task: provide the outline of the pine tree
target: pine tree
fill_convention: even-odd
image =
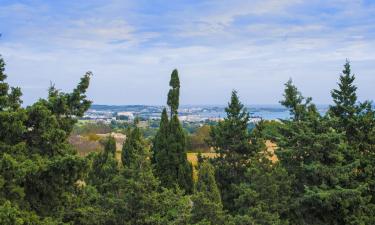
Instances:
[[[225,224],[224,217],[223,206],[221,200],[221,196],[215,180],[215,174],[214,167],[208,162],[203,162],[200,166],[197,184],[196,187],[196,191],[192,198],[193,203],[192,216],[191,220],[193,224],[201,222],[206,222],[209,224]]]
[[[301,224],[354,224],[360,221],[366,221],[368,211],[364,208],[355,207],[359,205],[364,206],[368,204],[368,198],[364,195],[366,187],[353,182],[356,172],[356,162],[349,162],[344,158],[348,151],[348,147],[343,141],[343,136],[335,130],[330,128],[330,122],[326,117],[322,117],[317,113],[313,103],[307,108],[303,102],[295,105],[286,105],[294,114],[296,109],[302,109],[301,115],[308,115],[289,121],[283,121],[284,125],[281,129],[282,139],[277,143],[279,148],[276,153],[281,163],[292,179],[293,194],[290,217],[292,223]],[[289,96],[293,99],[299,98],[299,92],[295,92],[293,95]]]
[[[243,181],[245,172],[247,167],[250,162],[249,160],[258,150],[255,145],[250,144],[250,137],[248,131],[247,125],[249,121],[249,115],[241,102],[240,102],[236,91],[232,91],[231,99],[226,110],[227,115],[225,119],[219,122],[217,126],[212,126],[210,136],[211,137],[210,146],[214,148],[218,154],[217,158],[210,160],[215,168],[218,185],[221,192],[224,208],[232,212],[235,211],[234,204],[234,200],[237,194],[234,189],[235,184],[238,184]]]
[[[291,115],[293,120],[296,121],[302,120],[306,118],[306,117],[310,115],[314,116],[318,113],[314,104],[311,104],[311,98],[304,98],[298,90],[296,86],[293,85],[292,79],[289,79],[287,83],[285,85],[284,95],[284,100],[280,101],[280,104],[284,106],[289,109]]]
[[[167,109],[163,110],[161,118],[160,127],[153,141],[153,162],[155,165],[156,174],[164,187],[175,187],[175,185],[179,185],[184,190],[191,194],[193,185],[192,172],[192,165],[187,161],[186,154],[186,138],[180,122],[178,118],[179,92],[180,85],[177,70],[174,70],[171,75],[170,85],[171,89],[169,90],[167,103],[170,111],[170,120],[168,120]]]
[[[375,203],[375,140],[372,132],[375,130],[375,110],[373,109],[372,102],[368,101],[361,103],[357,102],[357,96],[356,92],[357,88],[354,84],[355,79],[355,75],[351,73],[351,69],[349,61],[347,60],[341,75],[338,89],[334,89],[331,93],[334,103],[330,108],[328,113],[332,120],[331,125],[332,123],[333,128],[345,135],[345,141],[348,143],[350,151],[346,154],[346,160],[350,162],[357,161],[359,165],[356,170],[361,172],[356,174],[355,180],[360,184],[356,185],[366,185],[369,191],[368,193],[371,197],[371,202],[374,207]]]
[[[357,97],[356,93],[357,87],[353,83],[355,79],[355,75],[351,74],[351,70],[349,61],[347,60],[344,66],[343,74],[340,76],[339,89],[332,90],[331,94],[335,105],[330,106],[330,115],[334,117],[339,118],[339,122],[337,125],[336,129],[343,131],[349,140],[350,142],[357,135],[357,131],[355,126],[356,120],[355,118],[357,114],[359,109],[357,105]]]

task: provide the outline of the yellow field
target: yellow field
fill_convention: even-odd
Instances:
[[[110,135],[114,136],[116,141],[116,158],[120,163],[121,161],[121,155],[122,145],[126,138],[126,136],[122,134],[116,133],[112,133],[110,134],[97,134],[95,135],[101,138],[102,138],[106,137]],[[196,168],[198,161],[198,153],[187,153],[187,158],[189,162],[193,165],[193,176],[196,181],[197,178],[197,172]],[[274,153],[275,150],[277,146],[272,142],[268,140],[265,142],[267,149],[267,153],[269,153],[270,160],[273,162],[277,162],[278,161],[277,157]],[[211,152],[209,153],[201,153],[202,157],[209,158],[213,158],[217,156],[217,153]],[[87,153],[83,154],[80,155],[86,155]],[[78,152],[80,152],[83,150],[81,149],[82,150]]]
[[[196,167],[198,162],[198,153],[187,153],[187,158],[189,162],[193,165],[193,176],[194,180],[197,180],[197,176],[198,176]],[[270,159],[272,162],[276,162],[278,161],[277,157],[274,153],[275,150],[277,146],[272,142],[268,140],[266,142],[267,151],[270,155]],[[202,155],[202,157],[209,158],[213,158],[217,156],[219,154],[215,153],[201,153]]]

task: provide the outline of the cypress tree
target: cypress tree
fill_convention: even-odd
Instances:
[[[180,187],[188,193],[191,193],[193,188],[193,182],[192,165],[188,162],[186,152],[186,138],[181,124],[178,119],[178,115],[173,115],[169,125],[170,125],[170,129],[168,139],[168,152],[170,164],[169,171],[168,171],[172,176],[174,180],[173,182],[177,183]]]
[[[171,78],[169,84],[171,88],[168,93],[168,97],[167,104],[170,108],[170,117],[172,118],[173,115],[177,115],[178,114],[179,102],[180,84],[177,68],[172,71]]]
[[[115,212],[117,224],[141,225],[150,224],[187,224],[190,208],[188,198],[178,191],[174,192],[160,187],[160,181],[154,176],[150,159],[150,154],[149,149],[144,140],[139,128],[136,126],[128,131],[128,135],[123,147],[123,160],[122,183],[120,190],[120,204],[116,206]]]
[[[168,117],[167,110],[164,108],[161,115],[161,119],[159,127],[159,129],[156,134],[154,140],[153,138],[152,152],[153,154],[152,161],[155,167],[155,173],[157,176],[164,184],[171,180],[167,175],[166,171],[166,167],[164,165],[168,164],[167,149],[167,142],[169,126],[169,122]]]
[[[170,89],[168,95],[167,105],[169,106],[170,114],[170,121],[168,121],[168,117],[166,109],[163,110],[161,118],[160,127],[153,141],[153,161],[155,164],[156,173],[161,181],[162,185],[165,187],[173,187],[178,184],[183,190],[191,194],[193,185],[192,170],[192,166],[188,161],[186,155],[186,139],[180,122],[178,118],[179,95],[180,84],[177,69],[172,71],[170,83]]]

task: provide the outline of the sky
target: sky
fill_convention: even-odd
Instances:
[[[316,104],[331,104],[330,90],[336,88],[338,79],[346,59],[350,60],[358,88],[359,100],[375,99],[375,0],[248,0],[166,0],[72,0],[68,1],[28,0],[20,1],[0,0],[0,53],[7,63],[6,70],[9,85],[22,87],[24,104],[30,104],[42,97],[46,97],[48,87],[52,82],[59,89],[66,92],[72,90],[86,71],[92,71],[93,75],[87,96],[97,104],[141,104],[158,105],[165,104],[170,74],[174,68],[178,69],[181,82],[181,104],[226,104],[233,89],[238,91],[241,101],[245,104],[278,104],[282,97],[284,83],[291,77],[304,96],[311,96]]]

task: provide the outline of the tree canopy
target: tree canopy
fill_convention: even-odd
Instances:
[[[336,89],[331,92],[333,102],[326,114],[319,112],[312,99],[304,97],[291,80],[286,83],[283,98],[280,103],[289,110],[291,118],[279,121],[261,121],[250,132],[248,126],[250,118],[248,111],[241,102],[236,91],[232,91],[225,118],[210,127],[206,126],[199,128],[199,145],[204,143],[216,152],[216,156],[209,159],[202,154],[198,154],[197,179],[193,180],[192,167],[186,156],[187,137],[179,119],[179,98],[181,86],[177,69],[172,71],[166,109],[162,110],[159,128],[151,143],[144,138],[136,120],[126,126],[126,136],[120,157],[116,157],[116,139],[110,135],[102,142],[104,150],[80,157],[68,140],[78,119],[89,109],[91,101],[85,96],[93,73],[87,72],[70,93],[60,92],[53,84],[48,90],[48,96],[26,107],[21,104],[22,89],[6,84],[5,62],[0,56],[0,224],[26,225],[31,224],[79,224],[180,225],[196,224],[203,225],[234,225],[255,224],[270,225],[303,224],[308,225],[375,224],[375,112],[371,101],[361,102],[357,101],[357,88],[349,61],[346,61]],[[272,140],[277,147],[273,152],[268,149],[264,142]]]

